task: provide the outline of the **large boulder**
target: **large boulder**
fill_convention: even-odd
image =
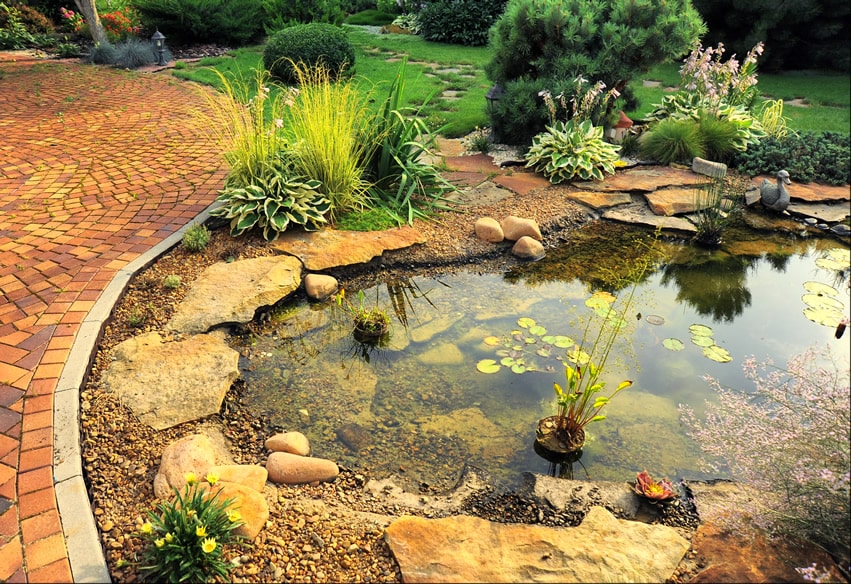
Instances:
[[[167,446],[163,452],[159,468],[154,480],[154,495],[160,499],[169,499],[174,493],[174,488],[181,492],[186,484],[185,475],[193,472],[198,480],[202,480],[209,470],[216,463],[215,448],[210,438],[202,434],[194,434],[183,438]]]
[[[258,308],[272,305],[289,295],[301,285],[301,263],[295,258],[288,256],[272,256],[242,260],[230,263],[220,262],[205,269],[193,284],[185,299],[181,301],[167,327],[172,330],[190,334],[203,333],[218,325],[234,323],[247,323],[253,319]]]
[[[242,525],[235,529],[233,533],[251,540],[255,539],[265,525],[269,517],[269,507],[263,493],[241,484],[224,481],[220,481],[211,486],[205,482],[199,483],[199,488],[212,494],[217,493],[217,501],[222,502],[233,500],[227,509],[236,509],[241,517]]]
[[[469,516],[455,516],[436,520],[412,516],[397,519],[386,528],[385,538],[401,569],[403,582],[428,582],[663,582],[669,579],[689,548],[689,542],[670,527],[617,519],[603,507],[592,507],[580,526],[572,528],[553,528],[534,525],[500,524]]]
[[[116,394],[120,401],[128,406],[141,421],[158,430],[168,428],[184,422],[199,419],[219,412],[225,394],[239,375],[239,353],[228,346],[226,342],[212,335],[195,335],[183,341],[165,343],[159,334],[151,332],[121,342],[115,350],[115,359],[104,372],[103,384]]]

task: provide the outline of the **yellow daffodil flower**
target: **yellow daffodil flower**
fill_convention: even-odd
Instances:
[[[203,540],[202,544],[201,544],[203,552],[208,554],[214,551],[217,546],[215,538],[208,538]]]
[[[141,532],[144,534],[151,534],[153,530],[152,524],[149,522],[145,522],[141,527]]]
[[[196,534],[199,538],[204,537],[207,535],[206,531],[206,527],[202,525],[201,525],[197,527],[196,528]]]
[[[206,480],[211,486],[216,484],[217,483],[219,479],[219,475],[214,473],[209,473],[205,476]]]
[[[239,511],[235,510],[230,510],[226,513],[228,518],[231,523],[234,523],[240,520],[241,518]]]
[[[156,539],[155,542],[154,542],[157,548],[162,548],[165,544],[165,540],[162,538],[158,538],[160,539]]]
[[[170,543],[173,541],[174,537],[172,533],[168,532],[165,537],[165,541],[168,543]]]
[[[187,472],[184,476],[186,483],[191,486],[192,485],[196,482],[197,478],[194,472]]]

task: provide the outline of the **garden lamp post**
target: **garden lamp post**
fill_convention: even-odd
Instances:
[[[165,46],[164,42],[166,38],[157,28],[151,38],[154,44],[156,50],[158,54],[158,60],[156,64],[158,66],[163,66],[167,65],[167,64],[164,58]]]
[[[503,88],[500,85],[496,84],[486,93],[485,97],[487,101],[487,108],[489,113],[492,113],[494,109],[496,104],[505,92]]]

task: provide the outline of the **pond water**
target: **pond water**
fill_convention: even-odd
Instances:
[[[390,334],[374,346],[353,340],[350,316],[334,304],[291,301],[276,309],[265,333],[232,339],[242,352],[247,406],[286,430],[299,430],[309,437],[314,455],[332,459],[344,467],[363,469],[376,478],[391,476],[412,491],[444,490],[453,487],[466,463],[486,471],[495,483],[515,487],[524,471],[601,480],[629,480],[640,470],[674,478],[709,479],[699,469],[700,452],[679,422],[678,404],[689,404],[700,415],[713,394],[704,376],[712,376],[726,386],[749,390],[740,365],[747,355],[784,365],[789,357],[813,345],[829,345],[839,364],[849,365],[849,333],[836,341],[835,322],[818,311],[810,312],[828,323],[819,325],[805,315],[806,282],[829,286],[835,294],[817,286],[819,293],[835,300],[827,314],[849,315],[848,248],[833,240],[804,240],[739,233],[721,250],[710,252],[670,242],[657,242],[658,263],[637,285],[635,295],[604,371],[608,389],[627,378],[635,383],[606,406],[607,420],[588,425],[586,443],[577,461],[555,464],[536,453],[534,431],[538,419],[555,413],[554,381],[564,384],[563,348],[543,357],[537,354],[543,334],[530,335],[527,317],[551,335],[564,335],[581,342],[584,325],[600,320],[584,303],[591,293],[603,289],[625,298],[633,287],[614,284],[652,238],[646,233],[606,224],[578,231],[571,241],[539,262],[523,265],[505,274],[456,273],[436,278],[417,277],[383,282],[365,291],[366,303],[384,306],[393,317]],[[477,363],[484,359],[502,360],[490,337],[513,339],[514,357],[539,370],[516,373],[504,366],[494,374],[478,372]],[[730,354],[728,363],[709,359],[689,328],[696,324],[707,326],[713,343]]]

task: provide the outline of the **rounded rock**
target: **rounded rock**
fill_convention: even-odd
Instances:
[[[522,236],[514,245],[512,248],[512,254],[519,258],[533,261],[541,259],[545,256],[545,251],[543,246],[540,242],[529,236]]]
[[[339,469],[336,463],[330,460],[318,458],[300,456],[285,452],[273,452],[268,459],[266,465],[270,481],[280,484],[303,484],[317,481],[324,482],[333,481],[339,475]]]
[[[305,276],[304,281],[305,292],[308,297],[315,300],[324,300],[328,298],[336,292],[339,286],[337,279],[329,275],[310,273]]]
[[[517,216],[510,215],[501,221],[501,225],[505,239],[512,241],[517,241],[524,236],[528,236],[539,241],[543,239],[538,225],[535,220],[517,217]]]
[[[265,441],[265,448],[270,451],[275,452],[282,452],[294,454],[300,456],[308,456],[310,452],[309,442],[306,436],[299,432],[285,432],[276,434]]]
[[[496,219],[489,217],[480,217],[475,223],[474,227],[476,236],[480,239],[492,243],[497,243],[502,242],[505,238],[502,227]]]

